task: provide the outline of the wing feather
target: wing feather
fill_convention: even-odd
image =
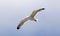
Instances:
[[[30,16],[33,17],[40,11],[45,9],[44,8],[40,8],[42,9],[34,10]]]
[[[29,20],[29,18],[26,18],[22,20],[17,27],[17,29],[21,29],[20,28],[25,22]]]

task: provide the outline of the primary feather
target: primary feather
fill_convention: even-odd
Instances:
[[[18,30],[24,23],[24,22],[28,21],[29,18],[26,18],[22,20],[17,27]]]
[[[34,10],[30,16],[30,17],[34,17],[38,12],[44,10],[44,8],[40,8],[42,9]]]

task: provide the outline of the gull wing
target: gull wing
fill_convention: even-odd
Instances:
[[[29,18],[26,18],[22,20],[17,27],[18,30],[25,22],[29,20]]]
[[[38,12],[44,10],[44,8],[40,8],[42,9],[34,10],[30,16],[30,17],[34,17]]]

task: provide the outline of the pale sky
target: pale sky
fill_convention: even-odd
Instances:
[[[0,36],[60,36],[60,6],[59,3],[60,5],[60,0],[0,0]],[[39,13],[34,17],[39,20],[38,21],[37,23],[30,21],[26,22],[21,28],[22,29],[18,30],[16,28],[19,22],[27,16],[28,16],[33,12],[31,11],[41,8],[43,7],[46,9],[40,13]]]

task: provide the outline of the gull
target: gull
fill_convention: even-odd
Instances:
[[[17,27],[17,29],[20,29],[23,24],[27,21],[29,20],[37,22],[37,21],[38,20],[33,17],[40,11],[44,10],[46,8],[40,8],[42,9],[34,10],[30,16],[25,18],[22,20],[20,22]]]

